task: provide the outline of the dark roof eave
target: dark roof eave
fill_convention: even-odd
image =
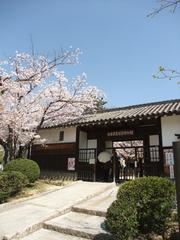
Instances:
[[[164,116],[170,116],[174,114],[179,115],[180,115],[180,108],[177,108],[177,103],[179,106],[180,100],[180,99],[176,99],[178,100],[172,100],[160,102],[153,103],[155,105],[160,104],[158,103],[164,104],[171,103],[169,104],[176,103],[174,109],[167,109],[165,105],[165,108],[166,109],[162,109],[162,113],[161,111],[158,112],[152,112],[153,109],[152,108],[150,109],[151,113],[147,112],[148,113],[142,113],[132,116],[125,116],[120,117],[116,116],[113,118],[107,116],[106,115],[104,119],[101,118],[101,114],[99,117],[99,113],[97,113],[96,118],[88,121],[88,117],[89,119],[93,118],[93,115],[86,115],[83,121],[83,118],[77,119],[71,122],[63,123],[65,124],[60,124],[52,126],[43,127],[42,129],[58,128],[63,127],[70,127],[87,126],[94,125],[92,126],[103,124],[108,124],[126,122],[133,122],[137,120],[148,120],[161,117]],[[151,103],[147,104],[137,105],[137,107],[144,106],[151,106],[152,104],[152,103]],[[110,112],[110,110],[105,110],[100,113]],[[129,106],[130,107],[118,108],[119,109],[128,109],[131,107]],[[156,107],[155,111],[158,109]],[[134,108],[136,105],[133,106],[133,107]],[[113,112],[115,109],[112,110],[112,111]],[[161,107],[164,108],[164,106]]]

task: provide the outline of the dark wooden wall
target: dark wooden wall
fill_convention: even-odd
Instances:
[[[42,146],[44,145],[34,145],[32,149],[31,158],[32,159],[36,161],[42,170],[57,171],[67,171],[68,162],[68,158],[71,157],[76,157],[76,143],[61,143],[59,144],[49,144]]]
[[[144,146],[144,155],[145,169],[147,173],[148,171],[148,175],[162,175],[163,173],[163,150],[162,146],[161,125],[160,118],[156,118],[158,119],[143,120],[139,120],[132,122],[116,123],[103,124],[103,123],[99,125],[85,126],[81,128],[83,130],[87,132],[88,139],[97,139],[97,155],[101,152],[104,145],[105,145],[105,141],[118,141],[139,140],[143,140]],[[149,135],[159,135],[159,161],[157,162],[151,162],[150,157]],[[133,131],[133,135],[121,136],[108,136],[107,132],[120,131],[122,130],[129,130]]]

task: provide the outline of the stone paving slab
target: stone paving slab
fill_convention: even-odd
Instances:
[[[41,229],[37,231],[28,236],[21,239],[22,240],[86,240],[88,239],[76,237],[71,235],[64,234],[57,232],[45,229]]]
[[[73,207],[73,211],[85,213],[88,213],[92,215],[104,216],[105,218],[107,210],[112,203],[116,198],[117,192],[119,188],[115,186],[114,187],[96,196]]]
[[[0,239],[5,236],[7,240],[17,237],[22,237],[31,232],[41,224],[46,221],[61,214],[66,210],[70,208],[74,205],[79,203],[82,201],[90,198],[101,192],[105,191],[113,186],[112,184],[83,182],[78,182],[74,184],[64,187],[59,190],[48,193],[42,196],[25,201],[14,205],[12,203],[10,207],[1,209],[0,212]]]
[[[86,238],[93,239],[95,236],[104,234],[105,235],[109,235],[105,229],[105,218],[103,217],[85,214],[83,213],[70,212],[66,214],[48,221],[44,224],[45,229],[50,229],[56,231],[67,234],[70,234],[78,237],[82,237]]]
[[[47,220],[47,216],[50,217],[57,216],[58,212],[53,209],[50,209],[45,207],[30,205],[31,204],[27,205],[17,206],[13,209],[11,208],[10,210],[4,211],[0,215],[0,234],[8,239],[11,239],[12,237],[19,236],[20,233],[24,233],[25,231],[27,232],[31,230],[36,229],[41,222]]]
[[[55,191],[49,194],[27,201],[27,203],[32,203],[38,205],[44,206],[50,208],[58,209],[63,210],[64,208],[68,208],[73,206],[77,201],[79,202],[85,200],[87,196],[92,197],[96,195],[98,193],[104,192],[106,189],[111,188],[114,186],[112,183],[103,183],[85,182],[81,182],[81,181],[76,184],[71,186],[67,186],[61,189],[62,190]]]

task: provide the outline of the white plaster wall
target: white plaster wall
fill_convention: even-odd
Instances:
[[[105,141],[105,147],[108,148],[112,148],[113,146],[113,145],[112,141]]]
[[[97,148],[97,139],[91,139],[87,141],[87,145],[88,149],[91,148]]]
[[[105,147],[108,148],[112,148],[113,146],[113,142],[111,141],[105,141]],[[106,151],[112,154],[112,150],[110,149],[106,149]]]
[[[159,145],[159,135],[151,135],[150,134],[149,139],[150,146]]]
[[[83,131],[80,131],[79,136],[79,147],[80,149],[87,148],[87,133]]]
[[[39,131],[39,135],[40,135],[42,139],[46,139],[46,143],[61,143],[76,142],[76,127],[68,127],[66,128],[57,128],[47,129],[43,129]],[[60,131],[64,131],[64,139],[63,141],[59,141],[59,135]]]
[[[177,141],[177,137],[175,137],[175,134],[180,134],[180,115],[176,115],[172,116],[167,116],[161,117],[161,121],[162,135],[162,143],[164,147],[167,146],[172,146],[173,141]]]

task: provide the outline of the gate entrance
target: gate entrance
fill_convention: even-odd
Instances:
[[[109,153],[109,158],[107,162],[100,162],[98,158],[99,154],[96,148],[83,149],[79,149],[78,160],[78,178],[82,180],[91,181],[106,181],[110,182],[114,181],[118,182],[126,180],[130,180],[141,177],[146,176],[160,176],[161,172],[160,151],[159,145],[144,146],[144,140],[132,140],[130,141],[115,141],[112,143],[112,147],[104,149],[104,151]],[[112,159],[114,149],[117,153],[117,159],[118,164],[115,164],[113,158]]]
[[[144,147],[143,140],[135,140],[131,141],[121,141],[113,142],[113,147],[116,151],[119,164],[115,164],[115,166],[119,167],[118,173],[119,177],[119,180],[127,180],[134,179],[138,177],[143,177],[145,173],[144,168]]]

